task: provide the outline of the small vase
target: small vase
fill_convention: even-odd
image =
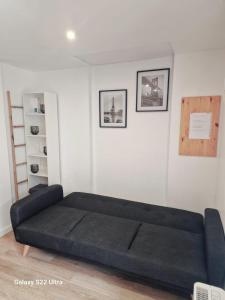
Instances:
[[[35,174],[36,173],[38,173],[39,169],[39,165],[37,164],[31,164],[30,166],[31,172]]]
[[[44,114],[45,112],[45,105],[44,104],[40,104],[40,112]]]
[[[43,148],[43,152],[46,156],[47,154],[47,146],[44,146]]]
[[[31,126],[30,128],[32,136],[33,135],[37,135],[39,132],[39,126]]]

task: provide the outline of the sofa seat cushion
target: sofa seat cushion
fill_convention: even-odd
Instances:
[[[152,224],[171,227],[196,233],[203,233],[203,216],[200,214],[178,209],[165,207],[154,205],[131,201],[109,197],[93,194],[76,192],[72,193],[57,204],[61,206],[71,207],[94,212],[101,213],[107,215],[115,216]]]
[[[16,239],[22,243],[44,248],[53,249],[59,251],[65,251],[71,247],[72,243],[68,237],[69,234],[78,223],[81,222],[84,217],[87,213],[86,211],[65,207],[55,205],[46,209],[35,215],[31,218],[19,225],[16,230]]]
[[[157,280],[163,281],[176,286],[192,289],[194,282],[198,281],[203,282],[207,282],[207,275],[204,251],[204,240],[203,236],[199,234],[195,234],[184,231],[166,227],[147,224],[142,224],[135,239],[134,240],[129,251],[129,255],[133,263],[128,265],[130,271]]]
[[[110,265],[114,263],[110,259],[110,251],[126,254],[133,240],[140,225],[140,223],[134,221],[111,216],[100,214],[94,213],[90,213],[85,216],[81,222],[70,232],[69,237],[73,242],[72,254]]]

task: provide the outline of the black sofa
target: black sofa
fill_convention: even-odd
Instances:
[[[51,250],[104,264],[151,281],[156,282],[162,286],[190,294],[193,290],[193,284],[198,281],[211,284],[223,288],[225,276],[225,247],[224,232],[218,211],[214,209],[205,209],[205,219],[200,214],[172,208],[163,207],[91,194],[75,192],[63,198],[63,191],[61,185],[54,185],[42,189],[13,204],[11,208],[11,219],[16,241],[28,245]]]

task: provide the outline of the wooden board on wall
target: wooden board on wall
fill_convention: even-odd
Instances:
[[[180,141],[179,152],[180,155],[195,156],[204,156],[215,157],[217,154],[217,145],[219,125],[219,116],[220,112],[221,96],[204,96],[202,97],[186,97],[182,98],[181,113]],[[189,135],[190,117],[191,113],[212,113],[211,122],[211,130],[209,139],[190,139]]]

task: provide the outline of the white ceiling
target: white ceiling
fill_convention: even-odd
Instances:
[[[35,70],[43,70],[75,67],[90,64],[102,64],[145,59],[159,57],[179,52],[185,52],[225,48],[225,0],[0,0],[0,61]],[[65,33],[69,28],[76,31],[77,39],[73,42],[66,41]]]

